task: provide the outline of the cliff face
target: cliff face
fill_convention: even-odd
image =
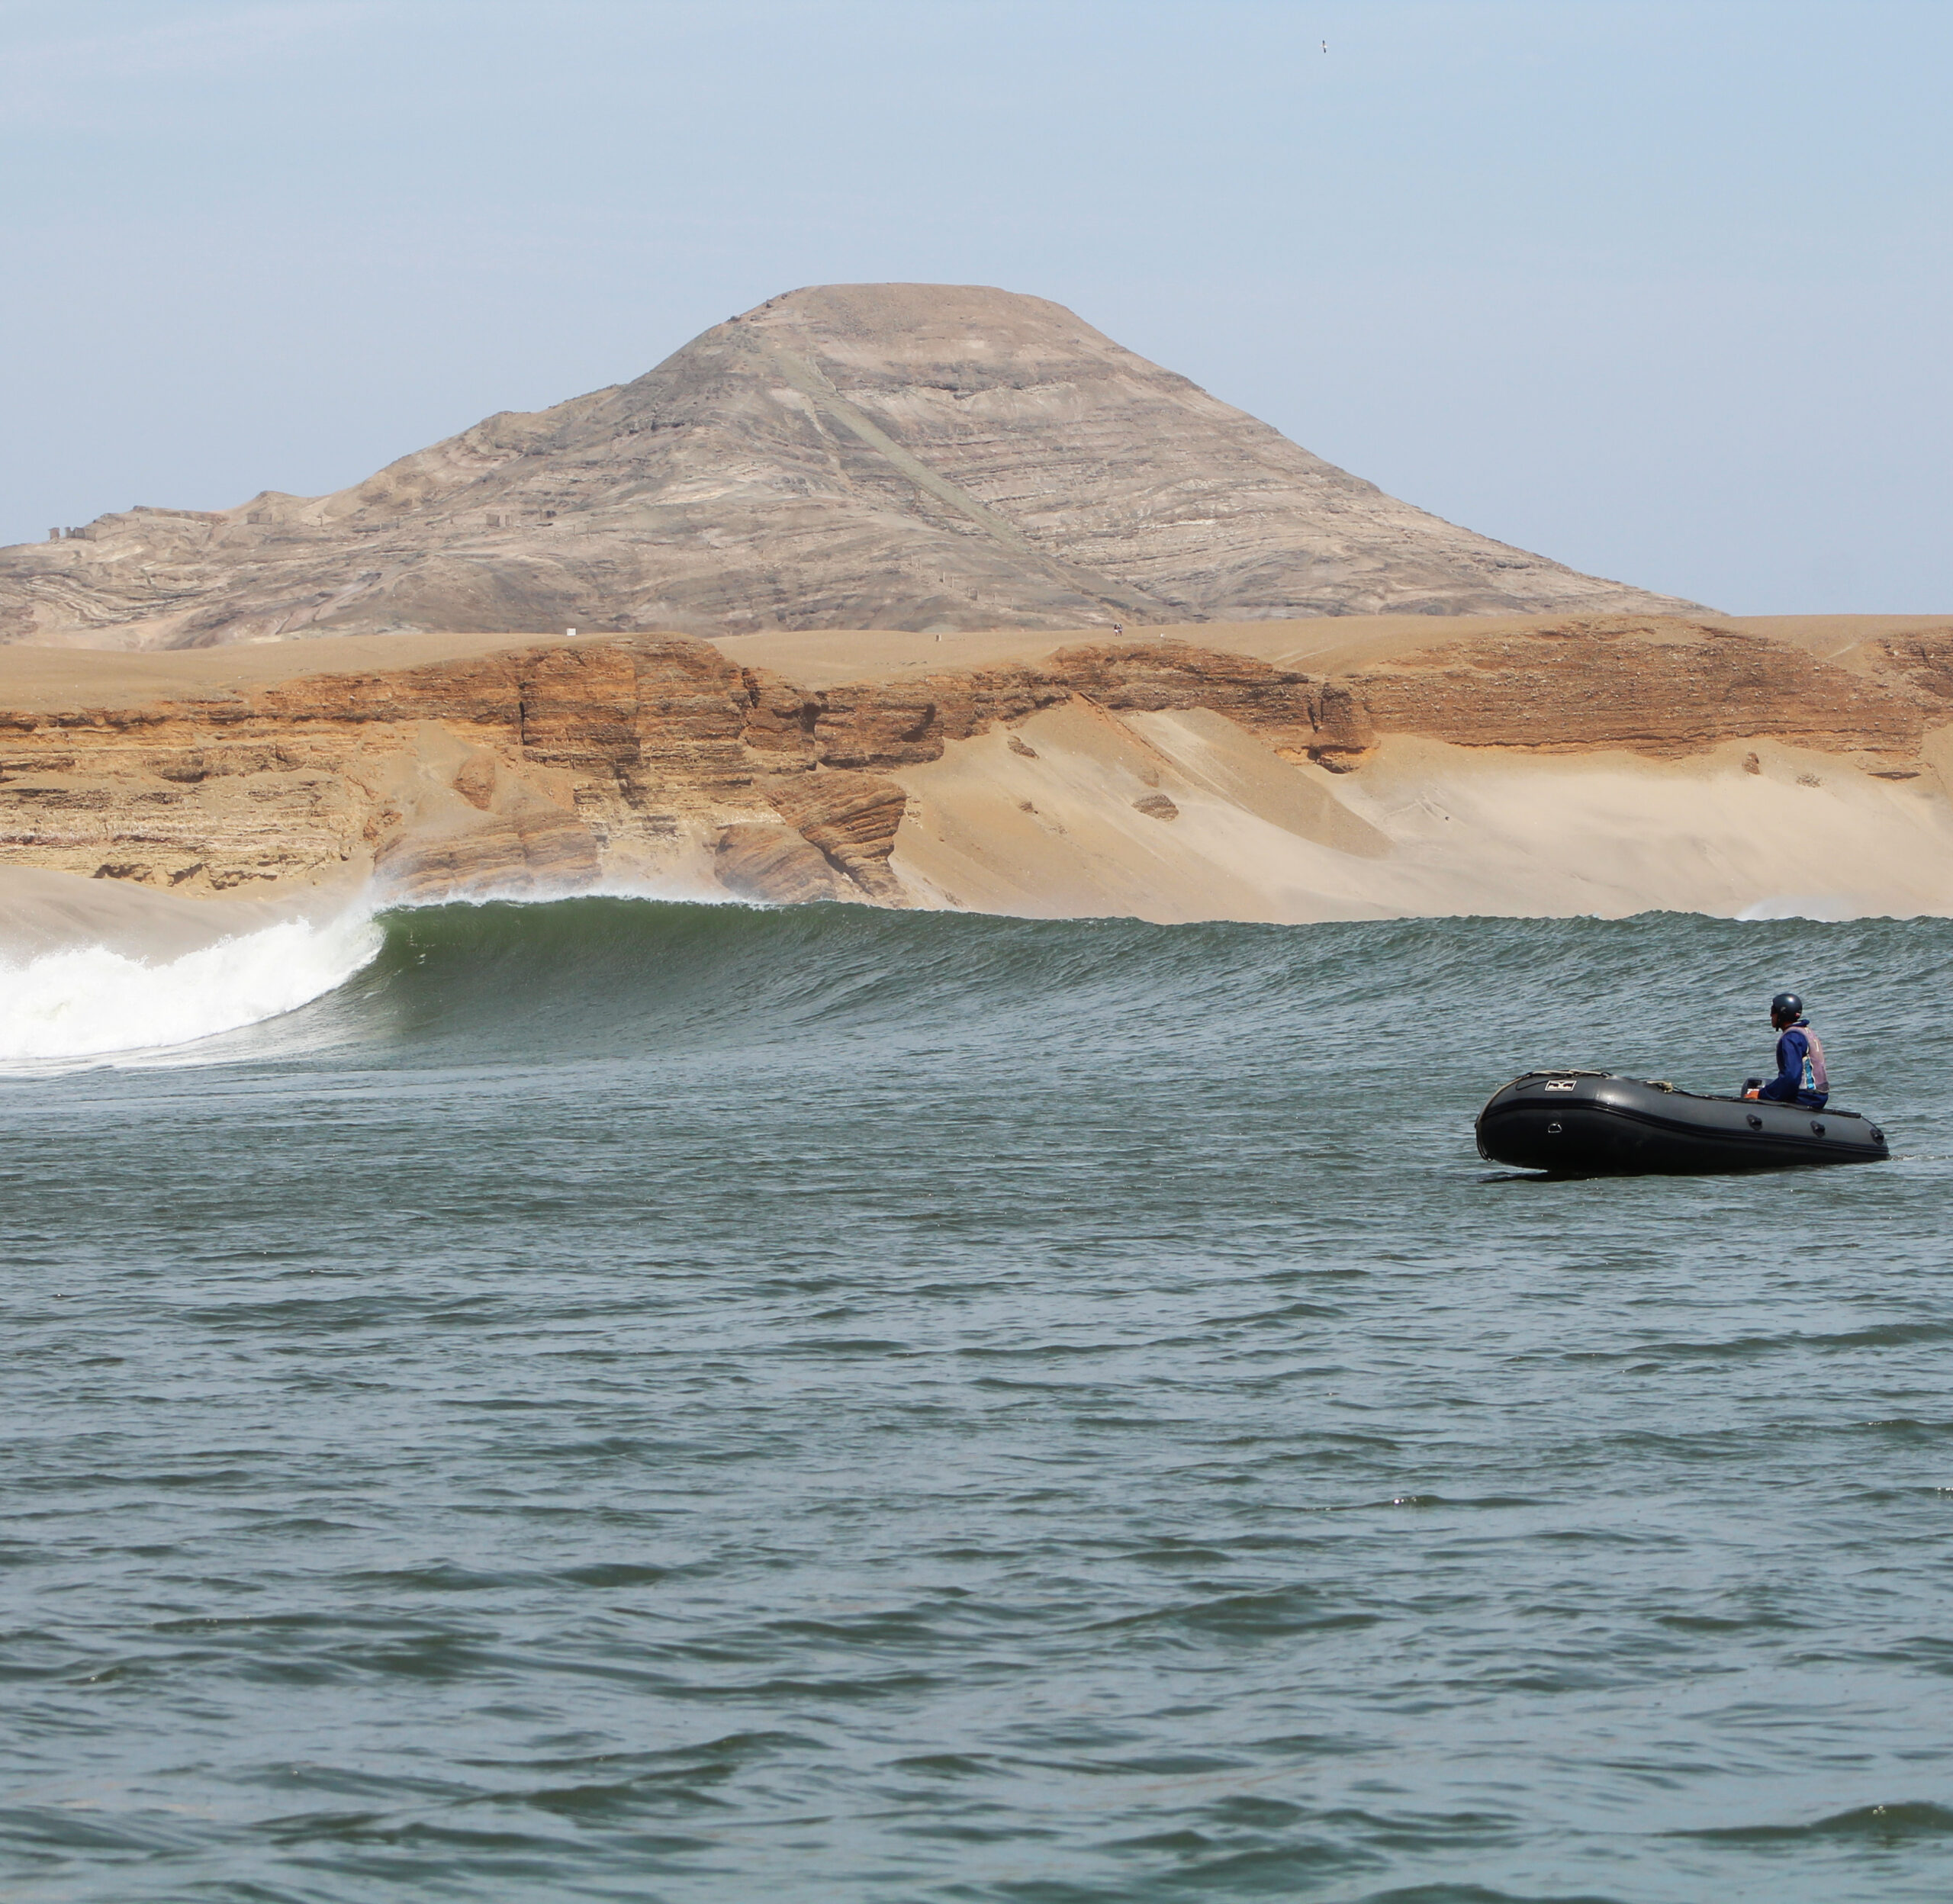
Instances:
[[[1257,741],[1271,759],[1357,773],[1384,735],[1550,754],[1610,748],[1672,760],[1738,741],[1770,740],[1836,756],[1882,778],[1913,777],[1930,731],[1953,721],[1953,628],[1887,642],[1850,670],[1775,642],[1684,622],[1584,622],[1447,645],[1331,679],[1167,640],[1074,645],[1043,660],[811,691],[687,638],[630,637],[548,644],[415,667],[344,671],[112,706],[0,695],[0,860],[202,895],[375,876],[384,889],[409,897],[587,886],[601,879],[711,881],[739,896],[788,901],[841,897],[901,905],[907,896],[890,862],[910,801],[897,776],[941,759],[950,745],[1066,706],[1142,732],[1147,717],[1194,711]]]
[[[1850,672],[1802,650],[1707,624],[1623,621],[1582,622],[1492,640],[1444,644],[1388,665],[1353,672],[1346,684],[1375,732],[1412,732],[1459,745],[1571,751],[1616,747],[1657,757],[1678,758],[1737,738],[1771,738],[1822,751],[1863,754],[1872,770],[1906,775],[1927,723],[1945,718],[1953,677],[1945,673],[1953,651],[1947,635],[1914,636],[1881,645],[1874,674]]]
[[[1314,733],[1307,677],[1163,643],[1146,651],[1080,647],[1044,667],[1009,667],[819,694],[729,661],[709,644],[682,638],[623,639],[532,648],[390,672],[325,674],[247,691],[124,706],[0,711],[0,859],[194,892],[375,874],[386,889],[407,896],[587,884],[600,876],[666,876],[709,863],[724,886],[748,897],[900,899],[886,865],[905,802],[886,769],[939,757],[945,743],[1089,691],[1111,706],[1192,705],[1205,695],[1307,747]]]
[[[310,499],[268,492],[224,512],[141,509],[104,516],[74,537],[0,552],[0,640],[166,648],[355,631],[679,629],[709,633],[761,628],[1049,629],[1380,612],[1648,612],[1685,606],[1588,576],[1462,529],[1392,499],[1044,301],[975,287],[866,285],[800,291],[708,331],[644,377],[532,414],[501,413],[336,494]]]

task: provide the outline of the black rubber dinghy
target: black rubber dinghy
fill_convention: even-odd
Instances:
[[[1884,1131],[1860,1114],[1733,1097],[1701,1096],[1662,1083],[1585,1070],[1528,1073],[1498,1091],[1480,1111],[1476,1126],[1478,1150],[1488,1162],[1558,1175],[1717,1172],[1881,1161],[1889,1156]]]

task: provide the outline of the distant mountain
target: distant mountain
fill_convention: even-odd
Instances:
[[[532,413],[503,413],[333,495],[306,499],[269,491],[226,512],[133,509],[52,541],[0,551],[0,641],[186,648],[255,638],[416,629],[526,632],[669,629],[710,635],[764,628],[1048,629],[1386,612],[1669,611],[1693,606],[1582,574],[1446,523],[1321,460],[1252,417],[1113,343],[1057,304],[986,288],[892,285],[816,288],[788,294],[707,331],[644,377]]]

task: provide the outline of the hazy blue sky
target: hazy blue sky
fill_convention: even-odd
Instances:
[[[801,284],[896,279],[983,282],[1044,295],[1404,498],[1580,567],[1742,611],[1953,609],[1948,263],[1953,14],[1949,0],[1819,5],[1740,0],[0,0],[0,127],[8,268],[0,542],[137,503],[226,507],[263,487],[324,491],[501,408],[531,408],[640,374],[708,324]]]

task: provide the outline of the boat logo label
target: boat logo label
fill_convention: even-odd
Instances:
[[[1570,1079],[1548,1080],[1543,1088],[1549,1092],[1570,1092],[1575,1089],[1575,1081]]]

